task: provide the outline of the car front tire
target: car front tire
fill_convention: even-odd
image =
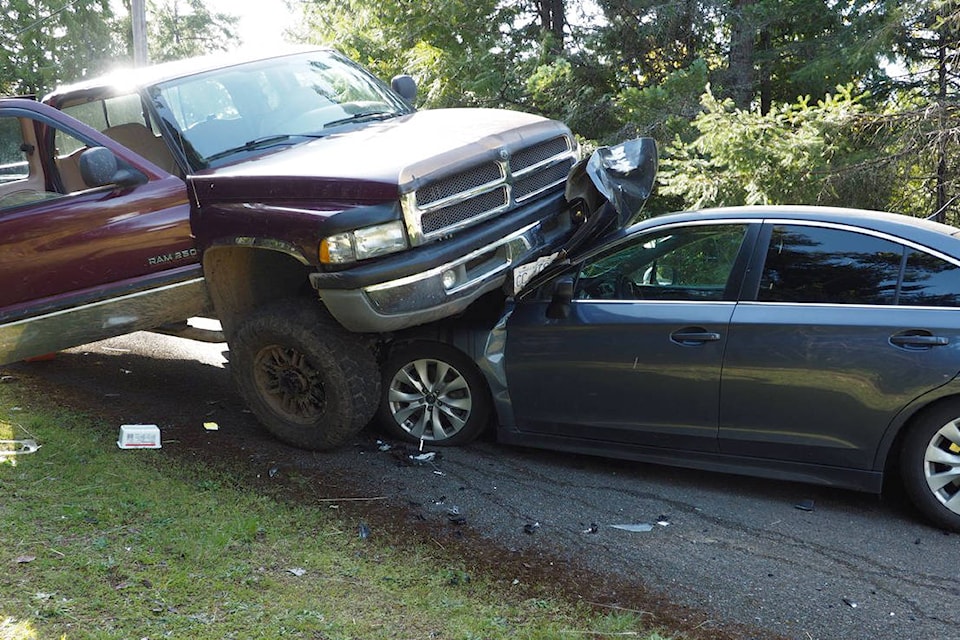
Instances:
[[[491,404],[486,383],[478,367],[464,353],[446,344],[419,341],[402,344],[392,348],[384,365],[378,421],[390,435],[411,442],[423,441],[437,446],[453,446],[465,444],[475,439],[488,426]]]
[[[919,416],[905,437],[901,454],[901,473],[905,489],[915,506],[931,521],[943,528],[960,532],[960,401],[953,400],[934,407]]]

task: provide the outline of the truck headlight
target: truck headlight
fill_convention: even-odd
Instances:
[[[403,224],[399,221],[387,223],[359,229],[331,236],[322,240],[320,247],[320,262],[331,264],[342,264],[382,256],[406,249],[407,245]]]

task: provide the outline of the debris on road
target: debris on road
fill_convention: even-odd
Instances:
[[[408,456],[411,461],[415,464],[425,464],[429,463],[434,462],[437,456],[436,452],[427,452],[416,455],[412,454]]]
[[[215,422],[210,421],[208,422],[204,422],[203,425],[204,429],[208,431],[215,431],[219,430],[219,425]]]
[[[806,499],[794,505],[794,508],[804,511],[810,512],[814,511],[814,500],[810,499]]]
[[[12,375],[4,375],[0,376],[0,383],[5,384],[12,383],[17,381],[16,377]]]
[[[360,539],[368,539],[371,535],[371,531],[369,527],[366,523],[361,521],[358,528],[358,534]]]
[[[590,526],[587,529],[583,530],[583,533],[588,534],[597,534],[599,530],[599,525],[595,522],[591,522]]]
[[[656,521],[657,525],[665,527],[671,525],[670,517],[665,515],[659,515]]]
[[[637,523],[635,524],[619,524],[609,525],[613,528],[631,532],[647,532],[652,531],[653,525],[646,523]]]
[[[534,522],[532,523],[525,524],[523,529],[525,533],[529,535],[533,535],[536,531],[541,526],[539,522]]]
[[[466,523],[466,518],[461,513],[458,506],[454,505],[448,509],[447,514],[448,521],[452,524],[461,525]]]
[[[381,440],[377,440],[376,443],[379,451],[384,452],[389,451],[394,447],[390,444]]]
[[[852,608],[856,608],[858,607],[858,603],[846,597],[841,598],[845,604]]]

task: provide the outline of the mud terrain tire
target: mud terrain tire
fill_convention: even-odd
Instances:
[[[310,301],[284,301],[261,309],[240,324],[230,345],[231,370],[239,390],[247,405],[267,430],[281,441],[300,448],[318,450],[332,449],[347,443],[369,422],[378,406],[380,376],[372,351],[362,336],[348,332],[333,320],[318,303]]]

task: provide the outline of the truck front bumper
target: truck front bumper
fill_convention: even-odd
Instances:
[[[310,281],[331,314],[348,330],[359,332],[388,332],[426,323],[459,313],[481,296],[502,286],[512,269],[556,247],[569,235],[571,224],[562,193],[519,217],[515,211],[508,219],[486,228],[471,238],[448,239],[409,252],[402,252],[365,271],[362,267],[338,273],[314,273]],[[392,261],[401,266],[390,267]]]

